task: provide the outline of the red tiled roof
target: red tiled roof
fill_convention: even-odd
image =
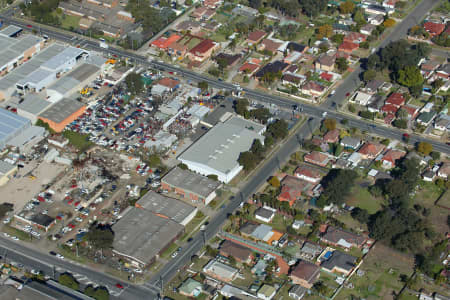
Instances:
[[[165,77],[167,78],[163,78],[157,82],[157,84],[165,86],[172,89],[176,87],[180,82],[177,80],[176,80],[169,78]]]
[[[384,122],[387,124],[391,124],[394,119],[395,119],[395,115],[391,113],[388,113],[384,119]]]
[[[391,104],[395,106],[399,107],[405,103],[405,99],[402,94],[398,93],[393,93],[386,99],[385,104]]]
[[[436,23],[432,22],[427,22],[423,24],[425,30],[427,31],[433,36],[441,34],[445,29],[445,24]]]
[[[413,107],[405,105],[404,105],[400,107],[402,108],[400,109],[404,109],[407,113],[408,111],[409,116],[412,118],[414,118],[418,112],[418,108]]]
[[[249,34],[247,39],[252,42],[257,42],[261,39],[266,35],[266,32],[258,30],[250,33]]]
[[[213,41],[209,39],[206,39],[202,41],[189,51],[191,53],[195,55],[198,53],[202,54],[207,52],[208,51],[216,45]]]
[[[322,177],[319,171],[315,169],[309,167],[303,166],[301,166],[297,168],[296,169],[294,172],[295,175],[299,176],[301,175],[312,178],[319,179]]]
[[[320,76],[322,79],[330,82],[333,78],[333,75],[325,72],[324,72],[320,74]]]
[[[355,43],[351,42],[345,41],[339,46],[338,50],[341,51],[351,52],[359,48],[359,45]]]
[[[152,45],[161,49],[165,49],[171,44],[174,42],[178,41],[181,37],[181,36],[174,34],[169,37],[170,38],[161,37],[151,43],[151,45]]]
[[[296,277],[305,281],[311,284],[314,282],[318,275],[320,271],[320,267],[310,262],[309,262],[302,260],[295,266],[296,267],[292,270],[290,275]]]
[[[339,136],[340,132],[340,130],[338,129],[334,129],[329,131],[324,135],[323,140],[328,143],[332,143],[336,142]]]
[[[381,111],[388,113],[394,114],[395,115],[399,108],[399,107],[396,106],[392,104],[385,104],[381,109]]]
[[[392,165],[395,165],[396,160],[397,160],[405,156],[406,154],[406,152],[398,150],[392,149],[391,149],[383,156],[382,160],[388,161],[392,163]]]
[[[317,151],[314,151],[304,156],[305,161],[307,159],[311,161],[315,162],[319,164],[325,164],[325,162],[329,160],[329,159],[328,155],[322,153]]]
[[[364,144],[358,152],[361,154],[374,157],[375,156],[379,154],[385,147],[384,145],[376,143],[374,143],[368,142]]]
[[[252,63],[248,63],[248,62],[244,64],[240,67],[239,71],[242,72],[246,71],[244,70],[249,70],[250,73],[252,73],[258,69],[259,67],[260,66]]]
[[[321,92],[326,88],[321,85],[315,82],[311,81],[309,81],[303,85],[302,89],[307,90],[311,90],[319,92]]]
[[[264,44],[264,49],[272,52],[276,52],[278,49],[282,44],[266,38],[261,43],[263,46]]]
[[[344,41],[346,42],[357,43],[364,42],[366,39],[366,35],[363,34],[358,32],[350,32],[344,37]]]

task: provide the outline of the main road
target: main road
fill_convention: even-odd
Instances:
[[[226,207],[212,219],[204,232],[199,232],[194,236],[192,241],[187,244],[178,256],[163,267],[153,278],[141,286],[122,284],[127,287],[116,297],[123,299],[157,299],[158,287],[171,280],[178,270],[187,264],[193,255],[201,249],[205,239],[208,240],[218,232],[229,214],[233,212],[241,203],[255,192],[267,179],[271,174],[281,166],[298,147],[302,140],[311,134],[313,130],[319,126],[321,119],[326,111],[327,116],[340,120],[347,119],[350,126],[392,139],[401,139],[404,132],[394,128],[377,125],[369,121],[356,118],[334,111],[332,108],[345,101],[345,93],[354,91],[360,84],[359,77],[361,69],[357,68],[336,90],[335,94],[325,102],[323,107],[306,104],[301,105],[305,114],[311,115],[306,124],[299,128],[276,152],[241,189]],[[197,81],[204,81],[217,88],[227,90],[235,90],[236,86],[197,73],[155,60],[149,60],[145,57],[123,50],[110,47],[106,49],[99,47],[98,43],[85,37],[78,36],[43,26],[39,28],[40,33],[61,41],[72,44],[79,44],[83,47],[109,54],[130,58],[138,63],[157,68],[161,70],[177,72],[180,76]],[[55,266],[73,272],[85,275],[96,283],[113,287],[118,280],[98,271],[66,261],[61,260],[28,247],[0,237],[0,251],[5,251],[11,257],[17,261],[30,266],[36,266],[48,272]],[[440,0],[425,0],[420,3],[402,23],[398,24],[390,35],[379,46],[384,46],[389,42],[403,38],[406,34],[408,28],[418,23],[429,10],[437,4]],[[283,107],[290,108],[298,102],[288,98],[267,94],[254,90],[244,89],[248,97]],[[436,150],[450,154],[450,147],[442,143],[415,135],[411,135],[410,144],[422,141],[430,142]],[[26,22],[3,15],[1,16],[6,23],[13,24],[29,30]]]

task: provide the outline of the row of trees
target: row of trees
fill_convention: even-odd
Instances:
[[[249,171],[255,168],[260,161],[264,158],[266,152],[276,141],[284,139],[288,134],[288,126],[285,120],[278,120],[273,123],[269,124],[266,131],[263,145],[259,139],[255,139],[249,151],[241,152],[238,161],[240,165],[242,165],[245,171]]]
[[[339,205],[345,202],[346,198],[350,193],[351,190],[354,185],[358,175],[355,171],[351,170],[339,169],[333,169],[322,179],[321,183],[324,187],[324,191],[319,198],[317,202],[317,206],[322,207],[332,204]]]
[[[109,294],[108,290],[104,287],[100,287],[94,288],[94,287],[90,285],[85,288],[83,292],[84,294],[97,300],[108,300],[109,298]],[[81,288],[77,280],[69,273],[64,273],[59,276],[58,281],[60,284],[77,291]]]
[[[237,99],[234,103],[234,108],[236,113],[242,116],[247,119],[251,119],[252,118],[257,120],[264,124],[266,124],[268,120],[271,116],[269,109],[262,107],[250,110],[248,109],[249,103],[248,99],[243,98],[239,98],[241,99]]]
[[[249,3],[250,6],[256,9],[261,9],[265,7],[271,7],[276,9],[284,15],[296,17],[302,12],[306,15],[310,17],[316,16],[327,9],[327,0],[267,0],[263,2],[262,0],[250,0]]]
[[[366,66],[367,70],[383,71],[383,70],[388,69],[391,73],[392,79],[396,81],[400,84],[409,88],[412,95],[415,96],[419,96],[422,92],[424,80],[417,65],[421,58],[428,56],[431,50],[430,46],[422,43],[414,45],[410,45],[406,40],[391,42],[391,43],[376,53],[369,55]],[[365,74],[364,77],[371,77]]]
[[[19,5],[23,13],[32,17],[35,21],[46,24],[55,25],[59,25],[60,21],[58,16],[53,15],[53,12],[58,8],[60,0],[48,0],[40,1],[34,0],[26,6],[23,2]]]
[[[169,8],[164,8],[159,10],[150,6],[148,2],[136,0],[130,0],[126,6],[126,10],[130,12],[138,23],[142,23],[145,31],[149,31],[154,34],[162,30],[165,26],[173,21],[176,17],[175,13]]]

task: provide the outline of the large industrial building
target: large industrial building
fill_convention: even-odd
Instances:
[[[254,140],[259,139],[263,144],[264,140],[262,135],[265,130],[265,126],[242,118],[234,116],[224,122],[220,122],[206,133],[196,142],[178,157],[181,162],[187,165],[190,170],[197,172],[203,175],[217,175],[219,181],[226,183],[230,182],[242,169],[238,162],[239,154],[249,150]]]
[[[44,122],[49,124],[50,128],[57,132],[61,132],[64,130],[65,126],[75,120],[85,112],[86,106],[80,102],[76,100],[68,98],[64,98],[51,106],[40,114],[39,114],[38,118]]]
[[[28,94],[24,97],[23,101],[18,104],[17,109],[17,114],[30,120],[34,125],[38,119],[38,115],[47,109],[52,103],[43,99],[36,94]]]

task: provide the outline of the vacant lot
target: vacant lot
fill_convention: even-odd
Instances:
[[[353,188],[350,195],[347,200],[347,205],[352,206],[359,207],[367,210],[371,214],[377,212],[381,207],[384,201],[382,197],[373,197],[370,193],[367,188],[367,184],[361,181],[356,184]]]
[[[413,257],[393,250],[379,243],[378,242],[364,260],[360,268],[365,274],[361,276],[354,274],[350,280],[354,287],[353,289],[343,288],[335,299],[340,300],[348,299],[352,295],[362,298],[371,299],[392,299],[392,291],[398,292],[403,285],[399,278],[401,274],[411,275],[413,271]]]

